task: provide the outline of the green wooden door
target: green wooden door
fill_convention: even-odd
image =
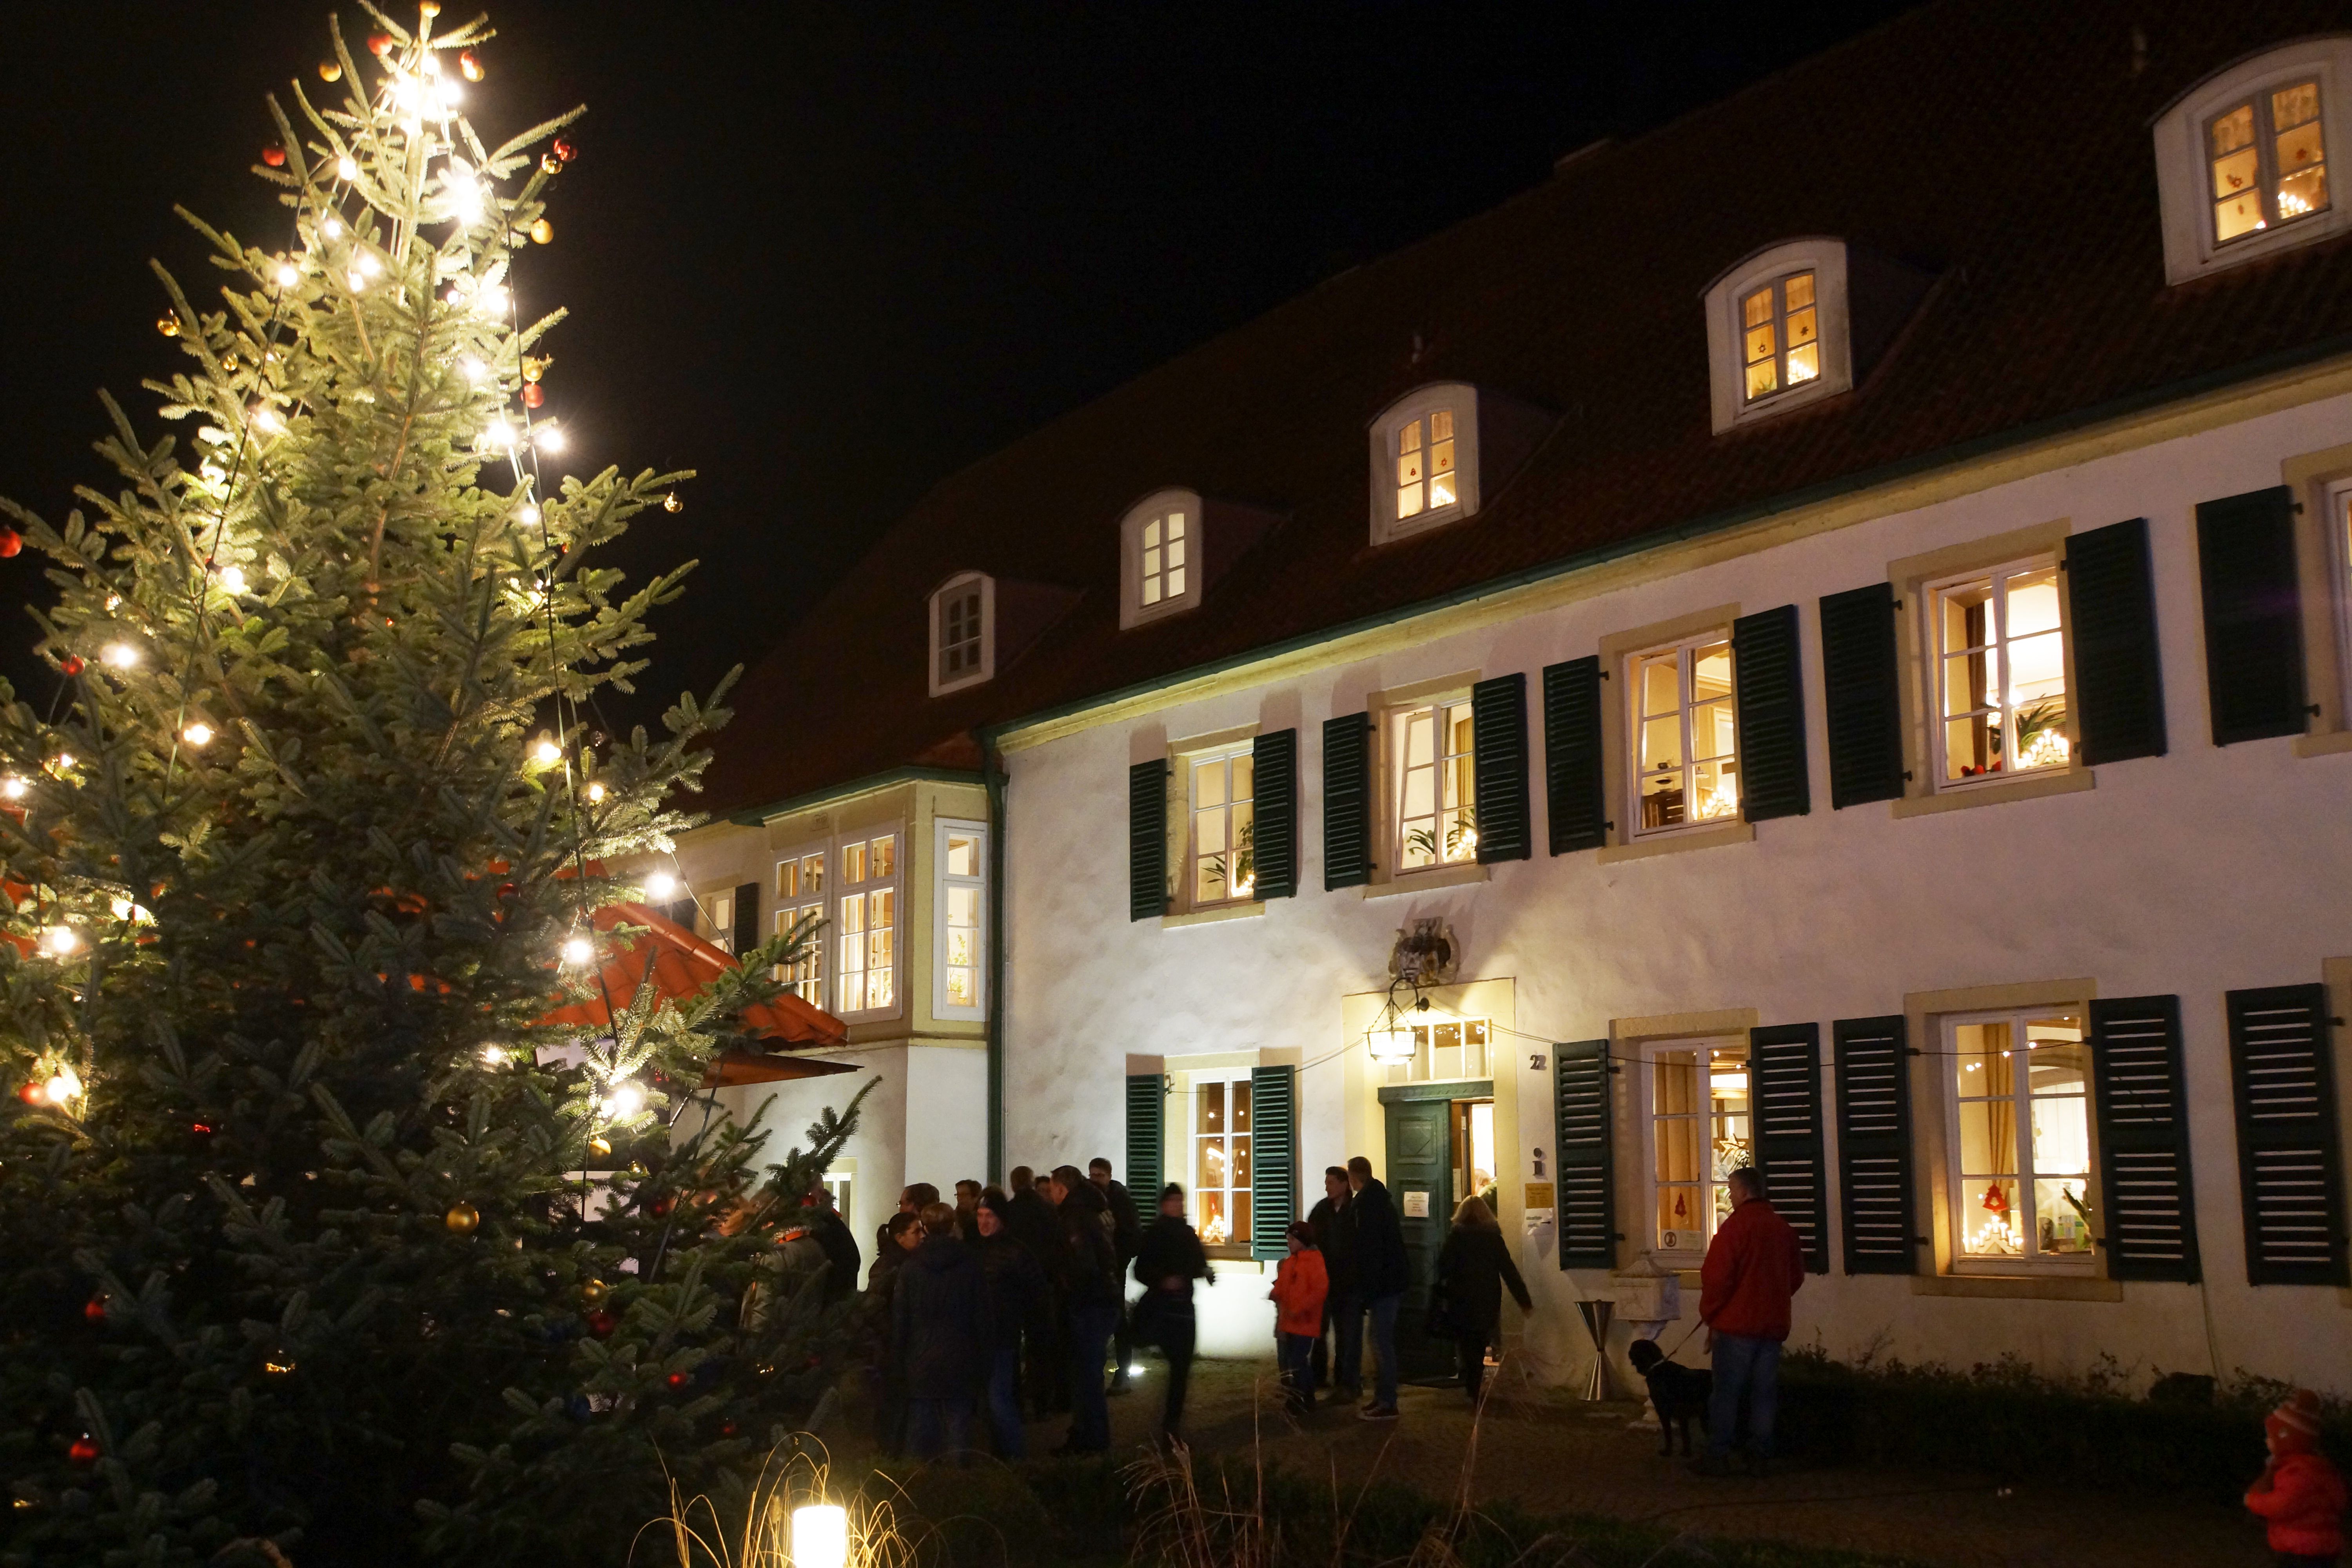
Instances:
[[[1490,1098],[1491,1083],[1391,1086],[1380,1090],[1386,1123],[1386,1184],[1397,1209],[1412,1277],[1400,1310],[1398,1335],[1401,1372],[1405,1378],[1442,1377],[1454,1371],[1454,1348],[1450,1339],[1428,1337],[1425,1331],[1434,1266],[1459,1195],[1454,1189],[1452,1128],[1454,1100]]]

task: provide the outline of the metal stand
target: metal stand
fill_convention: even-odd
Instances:
[[[1578,1309],[1589,1330],[1596,1353],[1586,1398],[1594,1401],[1606,1401],[1616,1397],[1613,1381],[1611,1377],[1606,1346],[1614,1304],[1613,1300],[1580,1300]]]

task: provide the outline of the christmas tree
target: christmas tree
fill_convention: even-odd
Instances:
[[[680,472],[541,479],[562,430],[549,410],[542,341],[561,314],[526,312],[530,245],[551,238],[544,202],[575,154],[567,116],[488,147],[461,110],[492,35],[481,21],[437,34],[431,0],[413,30],[379,13],[359,54],[335,31],[322,94],[296,83],[256,171],[282,193],[288,238],[268,247],[194,223],[227,279],[210,310],[160,269],[180,372],[152,384],[172,432],[150,437],[118,404],[100,451],[120,479],[56,526],[11,503],[0,555],[29,543],[52,564],[38,647],[60,682],[47,714],[0,690],[1,1067],[22,1089],[0,1119],[0,1455],[14,1490],[2,1560],[14,1563],[611,1563],[679,1484],[719,1493],[829,1386],[845,1327],[780,1238],[853,1121],[830,1113],[780,1163],[695,1091],[811,931],[781,935],[695,999],[591,995],[609,936],[589,916],[637,891],[605,868],[668,847],[724,709],[682,698],[658,740],[599,732],[595,699],[644,669],[645,612],[677,594],[684,567],[629,591],[594,555],[648,506],[676,510]],[[613,1022],[585,1032],[542,1022],[558,1005],[596,999]]]

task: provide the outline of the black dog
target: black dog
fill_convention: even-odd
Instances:
[[[1633,1342],[1627,1352],[1631,1364],[1645,1381],[1663,1431],[1662,1455],[1672,1456],[1677,1425],[1682,1434],[1682,1452],[1686,1458],[1692,1454],[1690,1423],[1695,1415],[1705,1427],[1712,1392],[1712,1372],[1688,1368],[1665,1358],[1654,1340],[1643,1339]]]

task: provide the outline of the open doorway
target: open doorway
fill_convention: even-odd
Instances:
[[[1386,1184],[1398,1214],[1411,1270],[1411,1280],[1399,1316],[1398,1342],[1402,1373],[1411,1380],[1444,1379],[1454,1372],[1454,1346],[1451,1338],[1429,1336],[1425,1331],[1434,1266],[1457,1205],[1471,1195],[1488,1196],[1497,1182],[1495,1110],[1491,1080],[1392,1085],[1379,1090],[1386,1131]]]

